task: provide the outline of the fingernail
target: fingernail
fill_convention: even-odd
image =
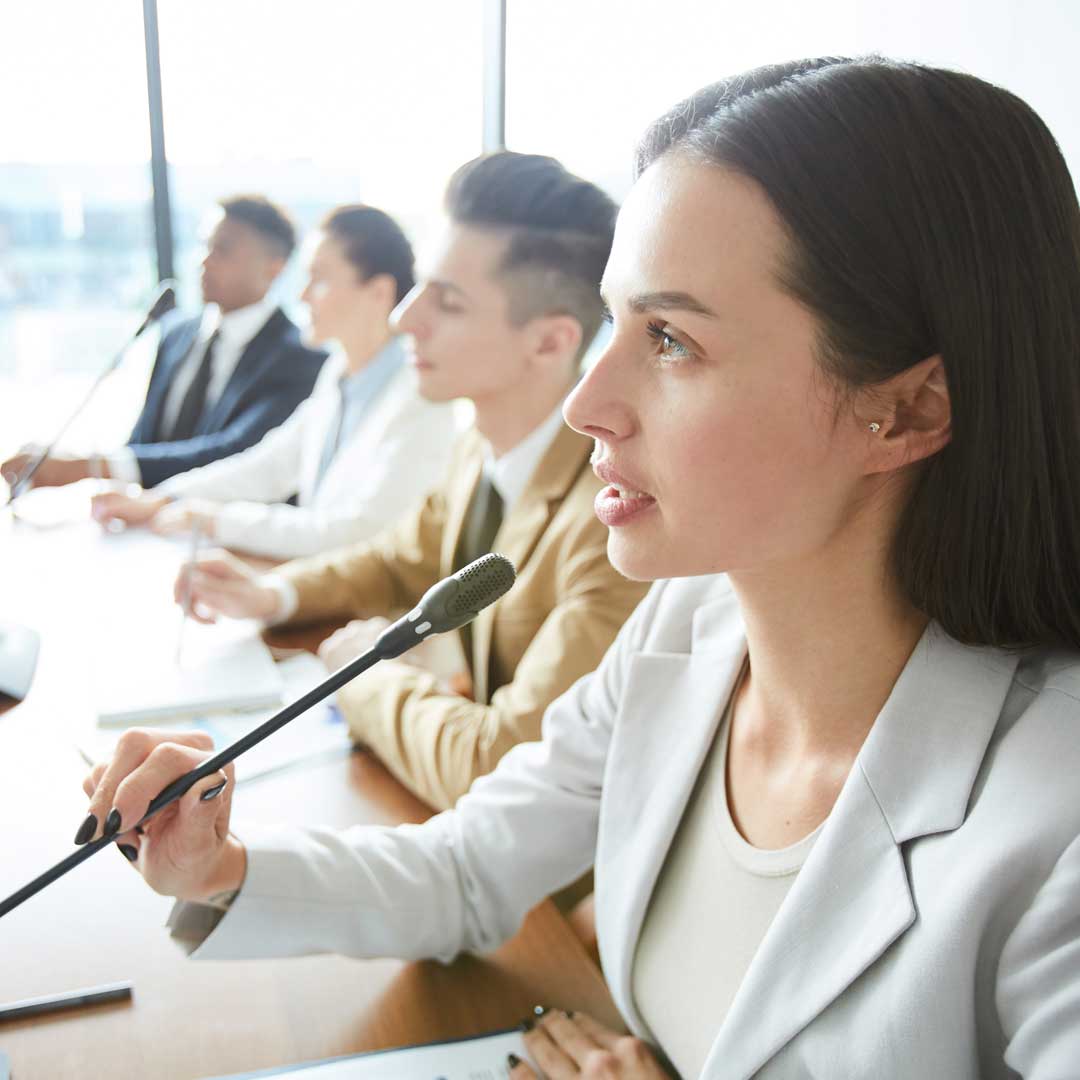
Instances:
[[[87,843],[96,831],[98,825],[98,821],[95,815],[90,813],[79,828],[75,836],[74,841],[75,845],[83,845]]]
[[[138,852],[136,848],[127,844],[117,844],[117,846],[129,862],[135,863],[138,858]]]
[[[568,1020],[573,1020],[577,1017],[577,1012],[573,1010],[566,1012],[566,1016]]]
[[[144,835],[144,829],[139,825],[134,826],[134,832],[138,835]]]
[[[104,836],[112,836],[120,831],[121,820],[121,816],[118,810],[113,808],[110,812],[106,820],[103,833]]]
[[[228,783],[227,779],[203,792],[200,796],[200,801],[206,802],[211,800],[219,795]]]
[[[507,1062],[508,1066],[511,1070],[517,1067],[521,1063],[521,1059],[517,1057],[517,1055],[510,1053],[507,1058]]]
[[[519,1026],[526,1032],[533,1030],[535,1026],[535,1019],[532,1017],[526,1017],[521,1021]]]
[[[547,1008],[541,1005],[536,1005],[533,1010],[535,1018],[541,1018],[548,1012]]]

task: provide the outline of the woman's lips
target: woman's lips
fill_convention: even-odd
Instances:
[[[594,504],[594,510],[599,520],[608,527],[625,525],[632,519],[652,508],[656,503],[655,498],[647,494],[620,487],[616,485],[608,485],[597,494]]]

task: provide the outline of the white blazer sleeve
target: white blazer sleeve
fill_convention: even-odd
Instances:
[[[248,847],[247,877],[236,901],[194,955],[200,959],[228,959],[332,952],[359,957],[436,958],[447,961],[463,950],[486,952],[514,934],[527,912],[544,897],[575,880],[593,864],[604,770],[628,659],[644,638],[660,589],[653,590],[624,627],[596,672],[582,679],[547,710],[542,741],[516,747],[452,809],[419,826],[353,828],[342,832],[325,829],[236,830]]]
[[[1007,940],[1001,954],[997,986],[998,1010],[1007,1039],[1004,1061],[1026,1080],[1057,1080],[1080,1074],[1080,837],[1066,849]]]
[[[306,425],[313,404],[310,398],[301,403],[288,419],[265,435],[258,443],[239,453],[177,475],[159,485],[154,491],[176,497],[204,498],[224,503],[242,499],[273,502],[286,500],[296,492],[300,458]]]
[[[228,504],[218,512],[215,523],[215,540],[228,547],[280,559],[302,557],[372,537],[401,518],[443,479],[448,452],[456,437],[453,413],[447,406],[419,402],[401,410],[374,452],[355,465],[355,481],[347,494],[306,507],[246,501]],[[294,465],[293,484],[300,467]]]

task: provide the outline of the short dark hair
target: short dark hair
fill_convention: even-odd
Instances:
[[[598,287],[611,249],[617,205],[595,185],[570,173],[552,157],[503,151],[484,155],[461,166],[449,180],[444,205],[451,220],[457,224],[504,230],[510,239],[499,269],[500,279],[507,283],[511,319],[519,325],[540,315],[565,314],[577,319],[582,328],[582,354],[596,334],[604,315]]]
[[[321,228],[340,243],[349,262],[354,265],[364,279],[381,274],[393,276],[396,288],[396,303],[400,302],[414,286],[414,253],[406,235],[394,219],[381,210],[362,204],[351,204],[335,208],[321,221]]]
[[[255,230],[276,249],[282,258],[288,260],[296,246],[296,229],[288,213],[280,206],[261,195],[256,194],[233,195],[218,202],[226,217],[249,226]]]
[[[1031,108],[1014,95],[970,75],[875,57],[816,59],[760,68],[701,89],[654,124],[639,147],[639,171],[667,153],[731,169],[759,184],[788,232],[789,248],[778,282],[817,318],[821,367],[845,391],[875,386],[935,353],[943,357],[952,406],[952,440],[917,470],[892,546],[892,567],[910,602],[963,643],[1011,647],[1080,646],[1080,277],[1080,206],[1066,164],[1050,132]]]

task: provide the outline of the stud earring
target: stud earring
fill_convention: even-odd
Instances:
[[[881,427],[880,423],[876,422],[871,422],[868,426],[870,432],[875,434],[879,432]]]

